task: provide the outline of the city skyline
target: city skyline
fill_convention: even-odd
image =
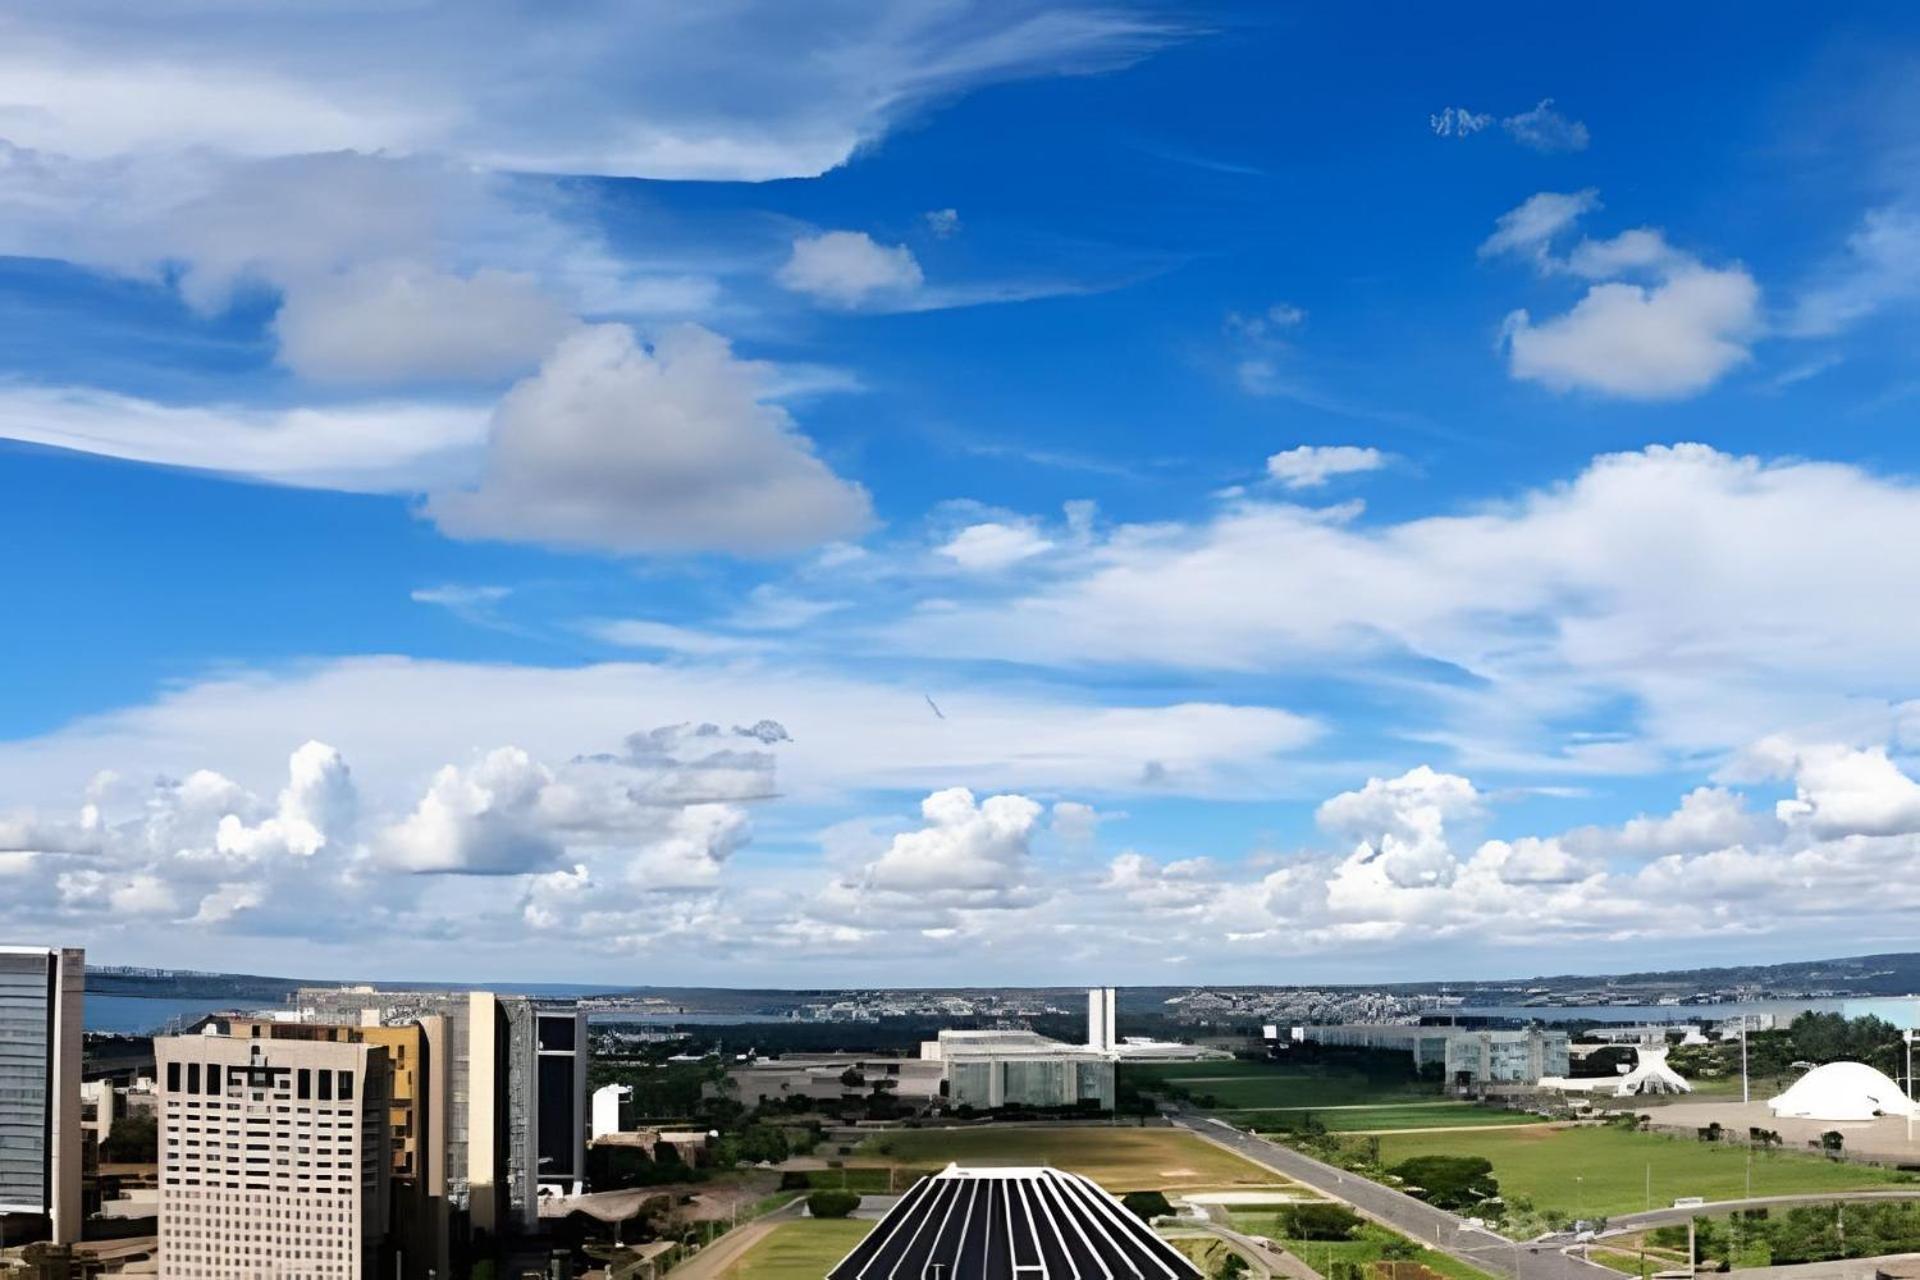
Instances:
[[[97,962],[283,974],[743,986],[1206,984],[1494,978],[1899,951],[1920,896],[1920,737],[1903,604],[1920,582],[1914,356],[1920,263],[1915,13],[1884,3],[1834,13],[1630,6],[1600,14],[1276,11],[1257,5],[834,3],[810,8],[586,4],[562,19],[501,7],[160,16],[103,0],[0,18],[0,497],[13,517],[0,722],[0,936],[84,947]]]

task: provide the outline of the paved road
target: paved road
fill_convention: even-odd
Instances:
[[[1197,1113],[1177,1111],[1173,1122],[1212,1142],[1349,1205],[1360,1212],[1416,1240],[1494,1274],[1514,1280],[1619,1280],[1619,1273],[1560,1252],[1557,1246],[1513,1242],[1493,1232],[1469,1225],[1465,1219],[1387,1187]]]
[[[1920,1189],[1887,1189],[1878,1190],[1829,1192],[1810,1194],[1765,1196],[1712,1202],[1685,1208],[1669,1207],[1609,1218],[1604,1237],[1671,1223],[1683,1223],[1691,1217],[1730,1213],[1738,1210],[1814,1204],[1828,1204],[1838,1201],[1863,1202],[1920,1200]]]
[[[749,1249],[769,1232],[782,1223],[799,1219],[804,1211],[805,1199],[801,1197],[750,1222],[721,1235],[710,1245],[691,1255],[667,1273],[671,1280],[716,1280]]]

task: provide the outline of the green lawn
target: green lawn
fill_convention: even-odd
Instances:
[[[1570,1215],[1611,1216],[1668,1205],[1676,1198],[1697,1195],[1711,1201],[1754,1195],[1797,1194],[1872,1187],[1909,1179],[1890,1170],[1793,1153],[1749,1154],[1748,1149],[1606,1127],[1542,1127],[1469,1133],[1382,1135],[1381,1160],[1388,1166],[1418,1154],[1481,1155],[1491,1160],[1503,1194],[1528,1196],[1538,1210],[1558,1210]]]
[[[1309,1109],[1345,1105],[1367,1105],[1399,1101],[1440,1100],[1439,1086],[1416,1081],[1399,1072],[1372,1075],[1345,1063],[1256,1063],[1235,1061],[1122,1066],[1127,1079],[1146,1091],[1174,1083],[1189,1092],[1200,1105],[1226,1110],[1272,1107]]]
[[[863,1193],[901,1193],[921,1176],[933,1169],[912,1169],[884,1164],[859,1165],[803,1171],[810,1189],[843,1189]]]
[[[939,1169],[949,1162],[989,1165],[1049,1165],[1087,1176],[1117,1195],[1132,1190],[1180,1191],[1285,1186],[1288,1179],[1181,1130],[1156,1127],[1022,1127],[945,1130],[928,1129],[893,1131],[862,1145],[862,1163],[886,1159],[917,1170]]]
[[[1543,1123],[1541,1116],[1460,1102],[1415,1102],[1358,1107],[1338,1107],[1315,1110],[1243,1111],[1222,1114],[1230,1122],[1264,1131],[1278,1131],[1309,1113],[1331,1132],[1375,1131]]]
[[[818,1280],[868,1233],[875,1224],[864,1220],[824,1220],[802,1219],[779,1224],[723,1272],[720,1280]]]
[[[1363,1224],[1353,1240],[1336,1242],[1293,1240],[1281,1234],[1280,1219],[1274,1214],[1235,1211],[1231,1215],[1232,1225],[1243,1233],[1271,1238],[1323,1275],[1327,1274],[1331,1263],[1342,1261],[1363,1264],[1381,1260],[1387,1243],[1402,1237],[1373,1223]],[[1413,1260],[1453,1280],[1488,1280],[1487,1273],[1424,1245]]]

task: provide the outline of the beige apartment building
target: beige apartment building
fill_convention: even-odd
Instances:
[[[263,1018],[226,1018],[225,1033],[237,1039],[362,1043],[386,1048],[388,1061],[387,1128],[391,1158],[388,1230],[393,1258],[384,1272],[411,1280],[452,1275],[445,1163],[445,1108],[448,1091],[445,1016],[430,1013],[393,1025],[381,1025],[371,1011],[359,1024],[294,1022]]]
[[[239,1278],[354,1280],[379,1274],[376,1264],[387,1225],[388,1185],[393,1158],[389,1144],[390,1062],[386,1046],[355,1042],[305,1041],[197,1035],[158,1038],[155,1042],[161,1097],[160,1276],[165,1280]]]

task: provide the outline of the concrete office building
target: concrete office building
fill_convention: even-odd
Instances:
[[[1543,1077],[1565,1077],[1569,1071],[1569,1038],[1565,1032],[1538,1030],[1487,1030],[1441,1026],[1347,1024],[1300,1027],[1300,1041],[1328,1046],[1372,1049],[1410,1053],[1416,1070],[1438,1065],[1448,1085],[1538,1084]]]
[[[82,949],[0,947],[0,1219],[26,1218],[25,1231],[10,1221],[6,1235],[13,1244],[41,1234],[57,1245],[79,1241],[83,1219],[82,1180],[83,1142],[81,1080],[85,958]]]
[[[388,1097],[391,1071],[387,1048],[356,1042],[257,1039],[207,1034],[158,1038],[154,1044],[161,1085],[160,1276],[165,1280],[210,1280],[221,1277],[315,1277],[321,1280],[357,1280],[382,1274],[379,1263],[386,1230],[390,1168]]]
[[[1084,1046],[1065,1044],[1029,1031],[989,1031],[942,1030],[936,1040],[922,1043],[922,1060],[942,1062],[948,1105],[990,1109],[1006,1106],[1059,1107],[1089,1103],[1110,1111],[1115,1096],[1113,1056]]]
[[[584,1174],[586,1125],[585,1071],[587,1048],[585,1013],[571,1004],[479,991],[396,991],[351,987],[301,989],[296,995],[294,1017],[301,1022],[392,1025],[438,1015],[444,1044],[429,1049],[445,1066],[444,1125],[434,1143],[444,1157],[446,1197],[457,1233],[467,1228],[492,1234],[537,1230],[540,1183],[566,1189]]]
[[[389,1065],[386,1140],[390,1157],[389,1262],[385,1271],[415,1280],[451,1275],[450,1230],[443,1135],[445,1127],[446,1065],[433,1048],[445,1043],[445,1016],[429,1014],[391,1026],[288,1022],[283,1020],[236,1018],[226,1020],[225,1031],[232,1038],[367,1044],[385,1048]]]
[[[1114,1050],[1119,1042],[1115,1029],[1116,991],[1113,987],[1093,988],[1088,991],[1088,1047],[1096,1052],[1109,1052]]]

